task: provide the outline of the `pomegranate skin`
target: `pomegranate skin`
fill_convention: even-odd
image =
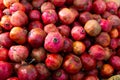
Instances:
[[[112,38],[110,42],[110,43],[109,47],[114,50],[118,47],[118,40],[116,38]]]
[[[61,65],[63,61],[63,57],[60,55],[56,53],[50,53],[52,54],[48,54],[46,59],[45,62],[46,65],[48,69],[53,70],[58,70],[56,69],[60,68]]]
[[[62,6],[63,6],[66,1],[67,0],[50,0],[54,5],[59,7]]]
[[[36,70],[35,66],[31,65],[24,65],[19,68],[17,73],[19,80],[36,80],[38,75],[37,68]]]
[[[39,21],[41,18],[41,13],[37,10],[31,10],[29,14],[29,18],[34,21],[37,20]]]
[[[6,80],[19,80],[18,77],[11,77]]]
[[[28,23],[28,18],[26,14],[22,11],[18,10],[19,11],[14,12],[11,17],[10,20],[11,24],[14,26],[19,26],[20,27]]]
[[[4,47],[9,48],[13,43],[14,42],[10,39],[9,34],[11,33],[7,32],[3,32],[5,33],[1,33],[0,36],[0,45],[2,45]]]
[[[55,80],[68,80],[68,75],[63,69],[59,69],[52,74],[52,79]]]
[[[55,24],[58,20],[58,16],[55,10],[47,10],[43,12],[41,17],[42,17],[43,22],[44,24],[48,24],[52,23]]]
[[[66,72],[70,74],[74,74],[78,73],[81,69],[82,68],[82,64],[81,61],[79,57],[73,54],[70,54],[66,56],[63,63],[63,68]]]
[[[42,45],[45,38],[46,37],[46,33],[40,28],[33,28],[28,34],[28,43],[34,48],[38,48]]]
[[[115,70],[120,70],[120,62],[119,64],[120,57],[118,56],[112,56],[109,61],[112,66]]]
[[[83,27],[81,26],[74,26],[71,31],[72,38],[75,40],[81,40],[85,39],[86,33]]]
[[[101,0],[97,0],[94,2],[93,3],[92,7],[94,12],[98,14],[100,14],[104,13],[106,9],[106,5],[105,1]],[[101,4],[101,5],[100,6],[100,4]]]
[[[51,74],[47,67],[46,67],[44,63],[39,63],[35,65],[36,68],[38,72],[38,79],[36,80],[47,80],[50,76]]]
[[[8,56],[8,49],[4,48],[5,47],[0,47],[0,61],[7,61],[9,57]]]
[[[89,75],[85,76],[84,80],[99,80],[99,78],[95,75]]]
[[[112,23],[109,21],[105,19],[101,19],[100,22],[100,26],[101,24],[102,31],[109,32],[111,31],[112,27]]]
[[[89,50],[89,54],[94,58],[97,60],[103,60],[105,57],[105,51],[103,47],[97,44],[96,44],[92,46],[91,46]]]
[[[29,31],[33,29],[34,28],[39,28],[43,29],[43,24],[39,21],[33,21],[29,23],[28,31],[29,29]]]
[[[32,5],[35,9],[39,9],[41,7],[42,3],[44,3],[45,0],[32,0]]]
[[[52,53],[56,53],[62,50],[64,43],[64,41],[62,35],[58,32],[52,32],[48,33],[48,34],[45,39],[44,46],[44,48],[48,51]]]
[[[28,57],[29,52],[27,48],[25,46],[19,45],[13,45],[15,46],[11,46],[9,51],[8,54],[10,59],[15,62],[20,62],[24,60]]]
[[[68,76],[70,76],[70,80],[83,80],[83,79],[85,75],[83,72],[78,72],[78,73],[70,75]]]
[[[13,3],[18,2],[20,1],[18,0],[3,0],[3,3],[5,7],[10,7]]]
[[[73,12],[68,8],[64,8],[60,10],[58,14],[60,19],[62,23],[66,24],[70,24],[75,20],[75,16]]]
[[[0,78],[1,80],[5,80],[11,76],[13,72],[13,67],[10,63],[2,61],[0,61],[0,76],[1,74]]]
[[[84,54],[86,53],[82,54],[80,58],[81,58],[81,61],[83,65],[83,68],[88,71],[96,68],[96,60],[93,58],[91,58],[93,57],[88,54]]]

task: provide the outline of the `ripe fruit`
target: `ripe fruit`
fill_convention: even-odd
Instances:
[[[8,56],[8,49],[4,48],[5,47],[0,47],[0,61],[7,61],[9,57]]]
[[[38,20],[38,22],[41,18],[41,13],[37,10],[32,10],[29,12],[29,16],[30,20],[34,20],[32,21]]]

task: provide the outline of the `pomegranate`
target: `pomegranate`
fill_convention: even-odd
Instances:
[[[29,18],[34,21],[37,20],[39,21],[41,18],[41,13],[37,10],[31,10],[29,13]]]
[[[74,19],[75,21],[75,16],[73,12],[68,8],[64,8],[60,10],[58,14],[61,21],[62,22],[65,24],[69,24],[73,23]]]
[[[1,74],[0,78],[1,80],[5,80],[11,76],[13,72],[13,67],[10,63],[2,61],[0,61],[0,76]]]
[[[46,11],[47,10],[54,9],[55,11],[55,7],[53,3],[49,2],[44,2],[41,6],[41,11],[42,13]]]
[[[33,49],[31,54],[32,58],[33,58],[38,62],[44,61],[47,56],[46,57],[46,52],[44,48],[42,47],[38,48],[37,49],[35,48]]]
[[[54,5],[59,7],[62,6],[63,6],[66,1],[67,0],[50,0]]]
[[[26,42],[27,38],[27,31],[24,29],[20,27],[13,27],[10,31],[10,39],[11,39],[15,42],[19,44],[24,44]]]
[[[85,75],[83,72],[78,72],[78,73],[70,75],[70,80],[83,80],[83,79]]]
[[[86,80],[99,80],[99,78],[97,76],[93,75],[88,75],[83,79]]]
[[[10,7],[13,3],[18,2],[20,1],[18,0],[3,0],[3,3],[5,7]]]
[[[71,31],[71,35],[74,40],[81,40],[85,39],[86,33],[83,27],[81,26],[74,26]]]
[[[96,44],[92,46],[91,46],[89,50],[89,54],[94,58],[97,60],[103,60],[105,57],[105,49],[101,46],[97,44]]]
[[[114,38],[112,38],[110,42],[110,43],[109,47],[114,50],[118,47],[118,39]]]
[[[8,49],[4,48],[5,47],[0,47],[0,61],[7,61],[9,57],[8,56]]]
[[[89,34],[91,36],[97,36],[101,31],[101,27],[99,23],[95,20],[88,20],[85,25],[84,28],[88,35]]]
[[[9,50],[8,55],[11,60],[15,62],[20,62],[24,60],[28,57],[29,53],[28,49],[24,46],[20,45],[13,45],[15,46],[11,46]]]
[[[42,45],[45,38],[46,34],[41,28],[34,28],[31,30],[30,31],[28,34],[28,41],[31,46],[35,48],[37,48],[41,46]]]
[[[77,55],[79,55],[85,52],[86,48],[85,44],[83,42],[79,41],[74,41],[73,44],[73,52]]]
[[[11,24],[14,26],[18,26],[19,27],[24,25],[28,23],[28,18],[26,14],[22,11],[18,10],[19,11],[14,12],[11,17],[10,20]]]
[[[3,14],[7,15],[11,15],[10,9],[8,8],[7,8],[3,10]]]
[[[45,0],[32,0],[32,6],[37,9],[41,9],[40,8],[42,4],[42,2],[43,4]]]
[[[71,74],[75,74],[79,72],[81,70],[82,66],[81,59],[77,56],[73,54],[70,54],[66,56],[63,63],[63,68],[67,73]]]
[[[56,69],[60,68],[61,65],[63,61],[63,57],[59,54],[55,53],[50,53],[52,54],[48,54],[46,59],[45,62],[46,65],[48,69],[53,70],[58,70]]]
[[[36,80],[38,75],[37,68],[36,70],[35,66],[31,65],[24,65],[19,68],[17,73],[19,80]]]
[[[16,77],[11,77],[6,80],[20,80]]]
[[[58,17],[56,11],[51,9],[52,10],[47,10],[42,13],[42,16],[41,16],[44,24],[48,24],[53,23],[54,24],[58,21]]]
[[[45,39],[44,46],[45,49],[50,52],[55,53],[56,53],[62,50],[64,43],[64,41],[62,35],[58,32],[52,32],[48,33],[48,34]]]
[[[68,80],[68,75],[63,69],[59,69],[52,74],[52,79],[55,80]]]
[[[36,68],[38,72],[38,79],[36,80],[45,80],[49,78],[51,74],[47,67],[46,67],[44,63],[39,63],[35,65]]]
[[[117,38],[119,36],[119,32],[117,28],[113,28],[110,32],[110,37],[113,38]]]

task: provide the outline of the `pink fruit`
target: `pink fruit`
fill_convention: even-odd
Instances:
[[[66,72],[70,74],[74,74],[78,73],[81,69],[82,68],[82,64],[81,61],[79,57],[73,54],[70,54],[66,56],[63,63],[63,68]]]
[[[94,58],[93,59],[91,55],[87,54],[82,54],[80,58],[81,58],[81,61],[83,65],[83,67],[85,70],[89,70],[88,71],[96,68],[96,60]]]
[[[98,69],[94,68],[96,69],[93,69],[87,72],[87,75],[94,75],[98,76],[98,72],[99,74]]]
[[[79,21],[83,26],[88,20],[92,19],[92,14],[89,12],[82,12],[79,17]]]
[[[43,12],[42,15],[42,19],[44,24],[48,24],[53,23],[54,24],[58,21],[58,17],[56,11],[54,10],[47,10]]]
[[[106,11],[102,14],[102,17],[106,19],[111,15],[112,15],[110,12]]]
[[[103,47],[99,45],[95,44],[96,45],[92,45],[89,50],[89,54],[94,58],[97,60],[103,60],[105,57],[105,51]]]
[[[113,27],[116,27],[120,25],[120,18],[118,16],[114,15],[110,15],[107,19],[108,20],[111,22]]]
[[[36,62],[39,62],[44,61],[47,56],[46,53],[45,49],[42,47],[38,48],[35,48],[33,49],[31,54],[32,58],[36,60]]]
[[[45,62],[46,65],[48,69],[53,70],[58,70],[56,69],[60,68],[61,65],[63,61],[63,57],[59,54],[55,53],[51,53],[49,54],[48,54],[46,59]]]
[[[45,39],[44,46],[45,49],[50,52],[55,53],[56,53],[62,50],[64,43],[64,41],[62,35],[58,32],[52,32],[48,33],[48,34]]]
[[[32,3],[31,3],[34,8],[39,9],[40,9],[40,8],[42,4],[42,2],[43,4],[45,0],[33,0]]]
[[[11,77],[6,80],[20,80],[16,77]]]
[[[44,40],[46,36],[46,33],[40,28],[35,28],[31,30],[28,34],[28,42],[32,47],[36,48],[40,47],[43,43]]]
[[[24,12],[25,12],[25,9],[24,5],[18,2],[14,3],[10,6],[10,12],[13,13],[19,10],[20,10]]]
[[[74,40],[81,40],[85,39],[86,35],[86,33],[83,27],[81,26],[74,26],[71,31],[71,35]]]
[[[112,38],[114,39],[111,39],[110,44],[111,45],[109,45],[111,49],[115,50],[118,46],[118,40],[116,38]]]
[[[42,13],[47,10],[54,9],[55,9],[55,6],[50,2],[44,2],[41,6],[41,11]]]
[[[64,37],[64,45],[62,51],[68,53],[68,52],[72,52],[72,47],[73,41],[70,39],[66,37]]]
[[[28,18],[26,14],[22,11],[17,11],[13,13],[10,19],[11,24],[14,26],[19,26],[19,27],[24,25],[28,23]]]
[[[88,39],[90,38],[85,38],[84,41],[83,41],[87,49],[88,48],[92,45],[90,44],[92,44],[90,40]]]
[[[7,8],[3,10],[3,14],[7,15],[11,15],[10,9],[8,8]]]
[[[105,60],[107,60],[114,54],[111,53],[111,49],[108,47],[103,48],[105,49]]]
[[[20,62],[24,60],[28,57],[29,52],[27,48],[25,46],[19,45],[13,45],[15,46],[11,46],[9,51],[8,54],[10,59],[15,62]]]
[[[95,75],[89,75],[85,76],[84,80],[99,80],[99,78]]]
[[[59,7],[62,6],[63,6],[66,1],[67,0],[50,0],[54,5]]]
[[[96,42],[101,45],[101,46],[106,47],[110,45],[110,39],[111,41],[109,34],[106,32],[101,32],[96,38]]]
[[[51,23],[52,24],[48,24],[44,26],[44,31],[47,33],[51,32],[55,32],[59,30],[57,29],[56,25]]]
[[[2,61],[0,61],[0,76],[1,74],[0,78],[1,80],[5,80],[11,76],[13,72],[13,67],[10,63]]]
[[[37,68],[36,70],[35,66],[31,65],[24,65],[19,68],[17,73],[19,80],[36,80],[38,75]]]
[[[99,21],[103,18],[98,14],[94,14],[93,13],[92,18],[98,22],[101,22]]]
[[[0,61],[7,61],[9,57],[8,56],[8,49],[4,48],[5,47],[0,47]]]
[[[65,25],[61,25],[57,27],[59,31],[62,35],[62,36],[69,37],[70,35],[70,31],[71,31],[69,26]]]
[[[3,15],[3,12],[4,11],[0,10],[0,20]]]
[[[85,25],[84,28],[87,33],[91,36],[97,36],[101,31],[101,27],[99,23],[95,20],[88,20]]]
[[[77,17],[78,19],[79,13],[76,8],[72,7],[68,8],[72,11],[76,19]]]
[[[68,80],[68,75],[63,69],[59,69],[52,74],[52,79],[55,80]]]
[[[83,79],[85,75],[83,72],[78,72],[78,73],[70,75],[70,80],[83,80]]]
[[[68,8],[64,8],[60,10],[58,14],[61,21],[62,22],[65,24],[69,24],[73,23],[74,19],[75,21],[75,16],[73,12]]]
[[[109,32],[111,31],[112,27],[112,23],[110,21],[103,19],[100,20],[100,26],[101,24],[102,31]]]
[[[29,13],[29,18],[34,21],[37,20],[39,21],[41,19],[41,15],[40,11],[36,10],[31,10]]]
[[[29,31],[33,29],[34,28],[39,28],[43,29],[43,24],[39,21],[33,21],[29,23],[28,31],[29,29]]]
[[[12,29],[13,26],[10,21],[11,16],[7,15],[3,15],[5,16],[2,16],[0,23],[0,25],[1,25],[3,29],[8,30],[8,31]]]
[[[5,7],[9,7],[14,3],[19,2],[19,0],[3,0],[3,3]]]
[[[3,5],[3,0],[0,0],[0,7],[1,5],[0,10],[3,10],[5,7],[4,3]]]
[[[47,67],[46,67],[44,63],[39,63],[35,65],[36,68],[38,72],[38,80],[47,80],[50,76],[51,74]]]
[[[120,62],[119,64],[120,57],[118,56],[112,56],[109,61],[110,61],[110,63],[115,70],[120,70]]]
[[[92,7],[94,12],[98,14],[101,14],[105,12],[106,8],[106,4],[104,0],[97,0],[94,2],[93,3]],[[100,5],[101,3],[101,7]]]
[[[106,3],[106,10],[113,14],[117,14],[118,7],[119,7],[115,2],[111,1],[107,2]]]
[[[26,42],[27,38],[27,30],[23,29],[25,28],[17,27],[13,27],[10,31],[10,36],[9,34],[10,38],[11,39],[15,42],[19,44],[24,44]]]
[[[4,47],[9,48],[13,43],[14,42],[10,39],[9,34],[11,33],[7,32],[3,32],[5,33],[1,33],[0,36],[0,45]]]

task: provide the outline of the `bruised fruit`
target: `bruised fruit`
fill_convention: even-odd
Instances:
[[[77,55],[79,55],[83,53],[84,51],[85,53],[86,48],[85,44],[83,42],[79,41],[75,41],[74,43],[73,41],[73,52]]]
[[[48,69],[53,70],[58,70],[56,69],[60,68],[61,65],[63,61],[63,57],[59,54],[55,53],[51,53],[49,54],[48,54],[46,59],[45,62],[46,65]]]
[[[46,33],[40,28],[34,28],[31,30],[30,31],[28,34],[28,42],[32,47],[36,48],[40,47],[43,43],[44,40],[46,36]]]
[[[28,57],[29,53],[28,49],[24,46],[20,45],[13,45],[15,46],[11,46],[9,52],[8,53],[10,60],[14,61],[15,62],[20,62],[24,60]]]
[[[8,63],[9,62],[0,61],[0,76],[1,74],[0,78],[1,80],[5,80],[11,76],[13,72],[13,68],[12,64]]]
[[[63,69],[68,73],[71,74],[75,74],[79,72],[81,70],[82,66],[81,59],[77,56],[73,54],[71,54],[67,55],[64,59],[63,65]]]
[[[57,80],[68,80],[68,75],[63,69],[59,69],[52,74],[52,79]]]
[[[56,53],[62,50],[64,43],[64,41],[62,35],[58,32],[52,32],[48,33],[48,34],[45,39],[44,46],[45,49],[50,52],[55,53]]]
[[[34,67],[36,66],[34,66],[30,64],[31,65],[24,65],[19,68],[17,73],[19,80],[36,80],[38,75],[37,69]]]
[[[101,27],[99,23],[95,20],[88,20],[85,25],[84,28],[87,33],[91,36],[97,36],[101,31]]]
[[[39,63],[35,65],[36,68],[38,72],[38,79],[36,80],[47,80],[51,74],[47,67],[46,67],[44,63]]]
[[[89,54],[94,58],[97,60],[103,60],[105,57],[105,49],[101,46],[97,44],[96,44],[92,46],[91,46],[89,50]]]
[[[27,31],[24,29],[20,27],[13,27],[10,32],[10,38],[15,42],[19,44],[24,44],[26,42],[27,38]]]

